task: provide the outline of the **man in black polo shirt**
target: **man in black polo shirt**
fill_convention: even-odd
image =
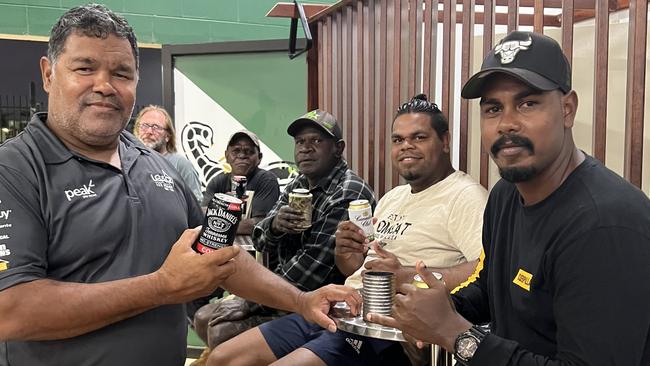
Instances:
[[[319,309],[336,298],[345,298],[358,308],[358,295],[334,286],[322,291],[303,293],[258,264],[247,254],[234,246],[200,256],[190,248],[197,238],[198,229],[189,229],[201,224],[202,214],[198,204],[179,176],[162,156],[151,153],[129,133],[123,131],[133,110],[138,74],[138,51],[133,31],[126,21],[99,4],[72,8],[61,17],[52,30],[47,57],[40,59],[44,88],[49,96],[49,113],[36,115],[22,134],[0,145],[0,330],[0,365],[182,365],[185,359],[186,325],[183,303],[211,293],[220,285],[244,297],[278,308],[305,313],[310,318],[334,330],[335,324]]]
[[[472,283],[451,296],[420,262],[417,269],[431,288],[418,289],[410,285],[401,286],[402,295],[397,295],[392,319],[373,314],[369,317],[372,321],[398,327],[413,338],[443,346],[463,365],[632,366],[650,365],[650,246],[650,202],[644,193],[576,147],[572,134],[578,103],[577,93],[571,89],[571,69],[559,45],[549,37],[535,33],[515,31],[505,37],[484,60],[481,70],[467,81],[462,91],[463,98],[480,98],[481,138],[502,176],[490,193],[484,217],[483,233],[484,259],[478,266],[483,268]],[[486,334],[478,324],[491,322],[491,334]]]
[[[232,176],[245,176],[247,180],[246,191],[248,207],[247,212],[247,217],[240,222],[237,233],[241,235],[250,235],[256,223],[265,217],[278,199],[280,192],[277,177],[272,173],[258,167],[263,156],[261,155],[259,138],[252,131],[242,130],[233,134],[228,141],[225,153],[226,160],[232,169],[230,173],[220,174],[211,180],[207,185],[202,204],[205,208],[215,193],[227,193],[232,191],[231,182]]]

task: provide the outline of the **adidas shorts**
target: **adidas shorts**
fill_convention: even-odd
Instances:
[[[261,332],[277,359],[281,358],[301,347],[311,350],[328,365],[396,365],[396,356],[400,361],[409,362],[404,354],[400,343],[361,336],[341,331],[331,333],[317,325],[307,322],[301,315],[292,314],[258,326]]]

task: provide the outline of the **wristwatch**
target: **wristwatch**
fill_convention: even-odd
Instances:
[[[466,366],[471,359],[472,359],[481,342],[485,337],[488,334],[478,326],[474,325],[473,327],[459,335],[455,341],[455,350],[454,355],[456,359]]]

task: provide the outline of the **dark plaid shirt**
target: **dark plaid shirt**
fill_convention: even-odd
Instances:
[[[334,259],[335,235],[338,223],[348,219],[347,207],[352,200],[365,199],[369,201],[374,210],[376,203],[373,192],[369,185],[348,168],[347,162],[341,160],[327,177],[320,180],[316,186],[310,189],[312,196],[312,226],[301,234],[284,234],[277,236],[271,232],[271,223],[281,207],[288,204],[288,194],[296,188],[309,188],[308,179],[302,174],[288,185],[266,218],[257,224],[252,235],[255,247],[258,251],[269,252],[272,258],[277,252],[277,264],[272,270],[302,290],[313,290],[329,283],[343,283],[344,277],[337,269]]]

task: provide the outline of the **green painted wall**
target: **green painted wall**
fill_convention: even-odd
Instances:
[[[293,161],[293,148],[292,139],[286,134],[286,128],[290,122],[306,112],[306,79],[307,67],[304,54],[295,60],[289,60],[285,52],[267,52],[253,54],[223,54],[179,57],[175,59],[175,66],[200,89],[234,117],[247,129],[255,132],[264,143],[283,159]]]
[[[139,41],[147,43],[172,44],[218,42],[226,41],[280,39],[288,38],[289,20],[284,18],[268,18],[264,15],[278,2],[287,0],[104,0],[100,2],[126,17],[135,30]],[[19,35],[47,36],[56,19],[68,8],[89,2],[77,0],[0,0],[0,33]],[[301,0],[305,3],[333,4],[338,0]]]

